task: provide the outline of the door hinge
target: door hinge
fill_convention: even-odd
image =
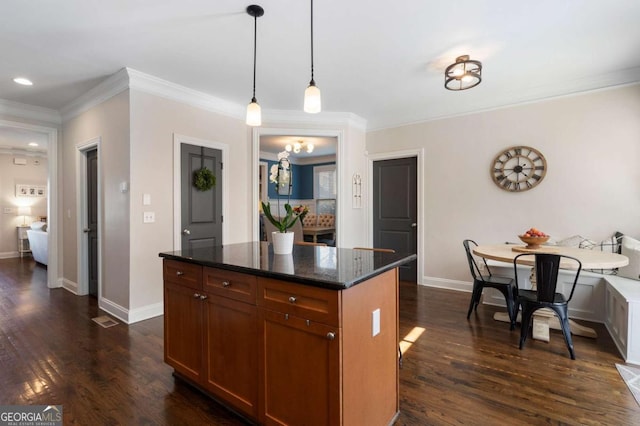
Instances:
[[[221,216],[221,224],[223,221],[223,216]]]
[[[220,166],[221,171],[223,168],[223,164],[221,161]]]

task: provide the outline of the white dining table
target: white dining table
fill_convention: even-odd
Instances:
[[[505,244],[497,244],[493,245],[479,245],[473,249],[473,253],[478,256],[496,261],[507,262],[513,265],[514,256],[524,253],[549,253],[570,256],[578,259],[582,264],[582,270],[589,269],[609,269],[622,267],[627,265],[629,261],[627,257],[619,254],[603,252],[598,250],[592,250],[558,246],[542,246],[538,249],[530,250],[523,245]],[[558,319],[550,309],[540,309],[534,314],[533,323],[533,338],[538,340],[549,341],[549,328],[561,330]],[[593,329],[581,325],[570,319],[571,334],[595,338],[597,334]],[[577,269],[577,264],[569,259],[561,259],[560,268],[573,270]],[[517,260],[519,264],[534,266],[536,261],[533,256],[524,256]],[[495,320],[509,322],[508,312],[497,312],[494,316]],[[532,286],[535,286],[535,277],[534,270],[532,267]]]

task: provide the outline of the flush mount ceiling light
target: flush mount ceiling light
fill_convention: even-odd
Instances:
[[[12,80],[17,84],[29,86],[33,85],[33,82],[26,78],[22,77],[17,77]]]
[[[247,108],[246,124],[252,126],[261,126],[261,108],[257,101],[255,96],[256,76],[256,56],[257,34],[257,18],[263,16],[264,10],[260,5],[249,5],[246,10],[248,14],[254,18],[254,44],[253,67],[253,95],[250,103]]]
[[[300,153],[303,148],[306,147],[306,152],[308,153],[312,153],[314,149],[314,145],[310,143],[308,144],[302,140],[299,141],[294,143],[293,146],[291,144],[287,144],[285,147],[285,151],[290,152],[294,151],[293,152],[297,154]]]
[[[38,143],[34,142],[30,142],[29,141],[28,146],[34,147],[38,147],[39,145]]]
[[[304,111],[308,113],[317,113],[321,112],[321,96],[319,88],[316,85],[314,79],[314,65],[313,42],[313,0],[311,0],[311,72],[311,79],[309,85],[305,91],[304,100]]]
[[[480,61],[470,60],[468,55],[464,55],[456,58],[456,62],[448,66],[445,71],[445,82],[444,84],[446,89],[456,91],[465,90],[477,86],[481,81],[482,65]]]

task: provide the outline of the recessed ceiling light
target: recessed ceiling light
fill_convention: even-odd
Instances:
[[[20,77],[16,77],[18,78],[14,78],[13,81],[18,84],[29,86],[33,85],[33,82],[26,78]]]
[[[32,147],[36,147],[40,145],[39,144],[35,142],[31,142],[27,144]]]

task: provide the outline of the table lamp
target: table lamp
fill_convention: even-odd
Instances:
[[[20,217],[21,214],[23,217],[23,225],[21,226],[26,226],[26,217],[31,215],[31,207],[27,206],[21,206],[17,208],[17,213]]]

